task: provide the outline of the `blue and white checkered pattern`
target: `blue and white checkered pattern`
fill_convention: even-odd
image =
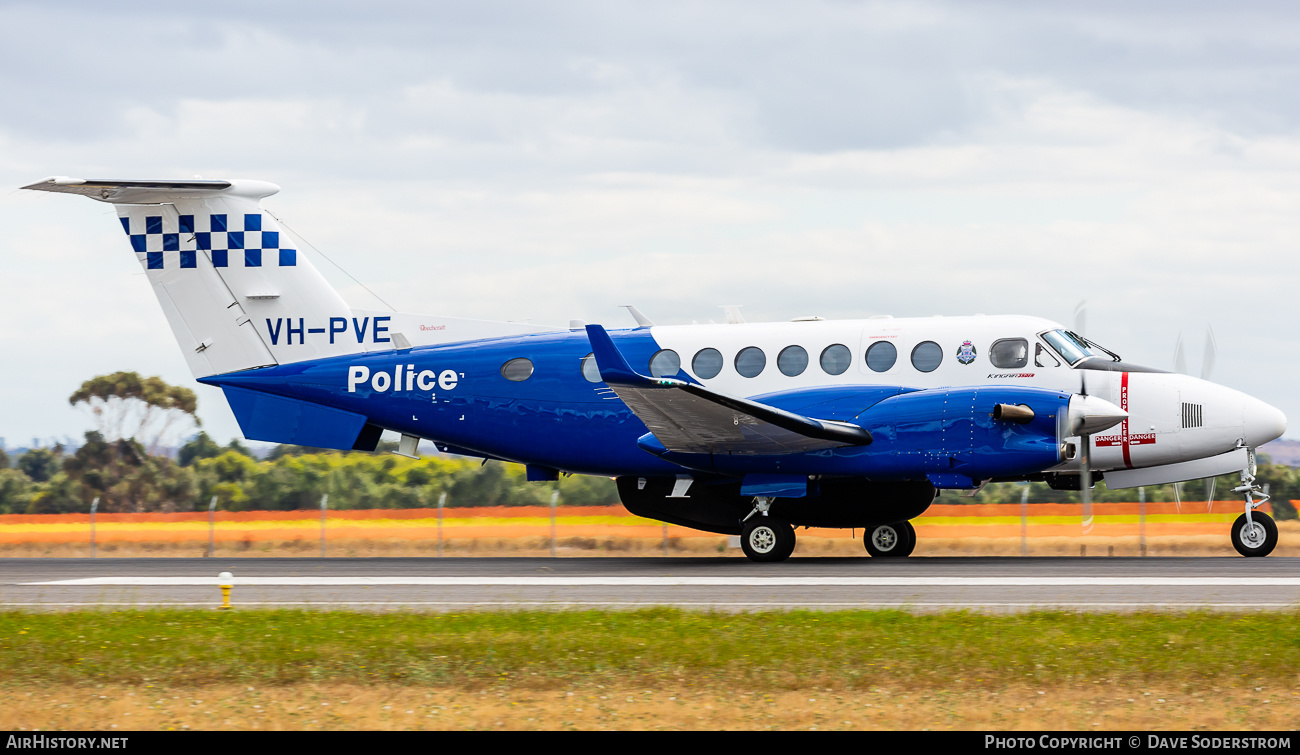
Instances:
[[[179,215],[176,228],[166,228],[174,221],[161,215],[141,218],[120,217],[120,221],[136,252],[146,254],[146,269],[163,269],[174,264],[182,268],[197,268],[198,251],[207,251],[214,267],[229,267],[233,251],[236,259],[242,258],[244,267],[260,267],[274,259],[281,266],[296,266],[296,250],[280,247],[280,232],[263,229],[263,216],[259,213],[237,215],[219,214],[197,215]]]

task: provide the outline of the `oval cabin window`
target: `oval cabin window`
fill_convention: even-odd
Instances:
[[[888,341],[880,341],[869,347],[866,353],[867,366],[874,372],[886,372],[895,365],[897,358],[897,349],[893,343]]]
[[[657,351],[652,357],[649,362],[650,373],[652,377],[671,377],[676,376],[680,369],[680,357],[675,351],[668,349]]]
[[[701,379],[710,379],[715,377],[721,372],[724,362],[722,355],[716,348],[706,348],[697,352],[692,362],[692,369],[697,377]]]
[[[913,350],[911,356],[911,362],[918,371],[927,373],[935,370],[941,364],[943,357],[942,348],[936,343],[932,341],[928,341],[918,344]]]
[[[778,355],[778,368],[784,375],[793,377],[801,374],[806,370],[809,360],[808,353],[803,347],[796,345],[785,347]]]
[[[765,353],[759,347],[747,347],[739,352],[735,359],[735,366],[738,373],[747,378],[754,378],[764,370],[766,363]]]
[[[515,382],[520,382],[526,380],[532,375],[534,368],[533,363],[528,358],[516,358],[506,362],[501,369],[501,375],[508,380]]]

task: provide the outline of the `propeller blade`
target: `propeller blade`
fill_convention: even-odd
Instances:
[[[1086,300],[1081,300],[1076,306],[1074,312],[1074,321],[1073,332],[1082,336],[1086,336],[1087,303]]]
[[[1090,435],[1082,435],[1081,439],[1083,450],[1081,461],[1081,500],[1083,505],[1082,522],[1082,534],[1087,534],[1091,532],[1093,526],[1092,503],[1091,489],[1092,485],[1091,468],[1090,462],[1092,439]]]
[[[1208,494],[1207,497],[1207,513],[1211,511],[1213,506],[1215,490],[1217,478],[1208,478],[1207,487]]]
[[[1182,483],[1173,483],[1173,488],[1175,496],[1176,508],[1177,513],[1181,513],[1181,497]]]
[[[1181,374],[1186,374],[1186,361],[1184,351],[1182,332],[1180,332],[1177,339],[1174,354],[1174,372]]]
[[[1217,344],[1211,327],[1207,324],[1205,347],[1201,373],[1201,379],[1208,380],[1213,370],[1217,355]]]

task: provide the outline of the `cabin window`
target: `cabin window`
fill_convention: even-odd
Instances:
[[[1020,338],[1013,339],[1001,339],[993,343],[989,351],[989,357],[994,367],[1001,369],[1018,369],[1027,366],[1028,360],[1028,340]]]
[[[588,382],[595,383],[601,382],[601,378],[597,364],[593,354],[589,354],[582,359],[581,366],[582,375]]]
[[[808,353],[803,347],[796,345],[785,347],[778,355],[778,368],[784,375],[793,377],[801,374],[806,370],[809,360]]]
[[[735,358],[735,368],[743,377],[752,378],[757,376],[764,370],[766,363],[765,353],[759,347],[747,347],[739,352]]]
[[[866,355],[867,366],[874,372],[886,372],[894,366],[897,360],[897,350],[894,344],[888,341],[879,341],[868,348]]]
[[[827,374],[834,375],[843,374],[851,364],[851,351],[845,346],[841,344],[835,344],[828,347],[821,353],[820,360],[821,367]]]
[[[1060,361],[1047,349],[1045,349],[1041,343],[1035,343],[1035,366],[1040,367],[1059,367]]]
[[[649,362],[649,368],[652,377],[674,377],[679,372],[681,363],[679,355],[675,351],[668,349],[664,349],[654,353]]]
[[[716,348],[705,348],[696,353],[692,362],[692,368],[696,376],[702,379],[710,379],[715,377],[721,372],[724,362],[722,355]]]
[[[919,344],[912,350],[911,361],[914,367],[919,371],[927,373],[934,371],[942,363],[943,353],[942,348],[936,343],[932,341],[927,341]]]
[[[501,369],[501,375],[510,381],[519,382],[527,380],[533,374],[534,366],[530,359],[524,358],[516,358],[506,362]]]

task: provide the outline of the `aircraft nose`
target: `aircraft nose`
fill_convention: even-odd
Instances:
[[[1287,426],[1286,417],[1280,410],[1268,404],[1253,398],[1247,398],[1244,409],[1244,430],[1248,447],[1253,448],[1280,437],[1285,433]]]

